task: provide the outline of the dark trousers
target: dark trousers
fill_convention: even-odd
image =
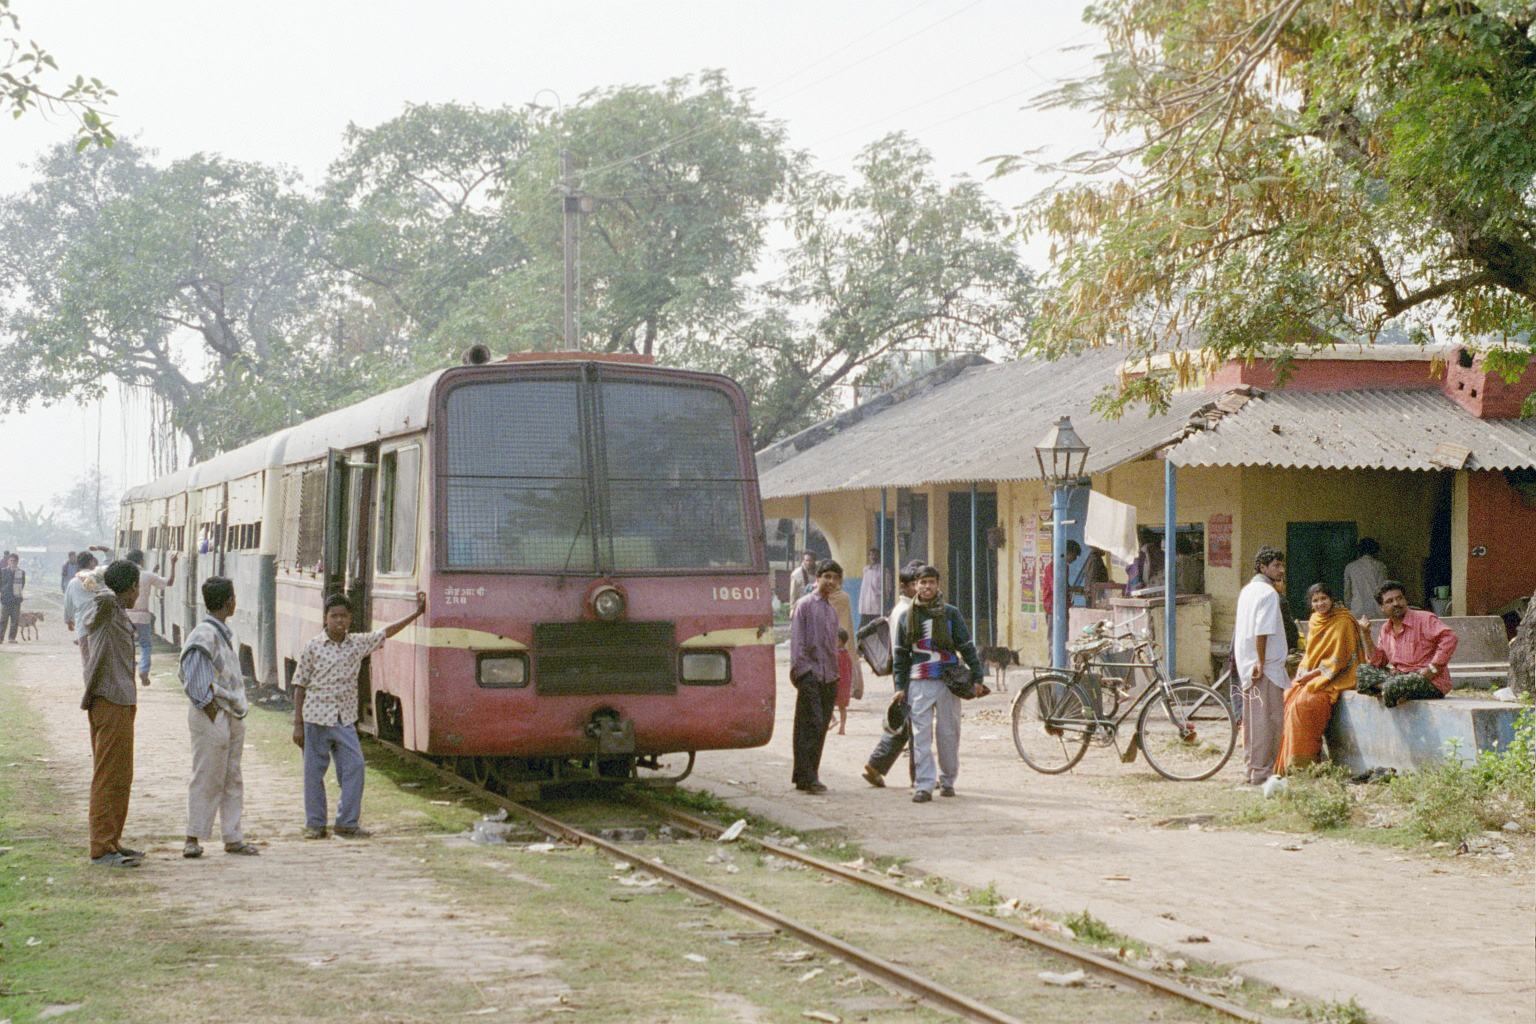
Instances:
[[[19,618],[22,601],[0,601],[0,638],[16,641],[19,625]]]
[[[135,706],[119,705],[98,697],[91,702],[88,713],[94,765],[89,801],[90,857],[93,859],[120,850],[120,840],[128,810],[133,774]]]
[[[837,682],[824,683],[811,676],[805,676],[796,685],[797,693],[792,741],[793,755],[792,783],[797,786],[805,786],[819,782],[819,767],[827,731],[835,705]]]
[[[909,744],[911,736],[910,721],[904,721],[902,727],[896,732],[884,731],[868,760],[868,764],[873,767],[883,775],[887,774]],[[909,776],[913,767],[909,759]]]

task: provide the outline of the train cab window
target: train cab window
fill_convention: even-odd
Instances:
[[[420,447],[412,446],[383,453],[380,462],[376,568],[379,573],[408,574],[414,572],[420,469]]]
[[[613,565],[619,570],[745,568],[752,566],[748,494],[734,406],[725,393],[713,389],[646,382],[606,382],[603,389],[604,445],[609,496]]]
[[[446,530],[446,564],[451,568],[479,567],[588,573],[596,566],[580,388],[577,379],[543,379],[489,381],[456,387],[446,398],[446,455],[441,479]]]

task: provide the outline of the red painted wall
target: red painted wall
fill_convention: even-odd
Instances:
[[[1423,360],[1401,361],[1336,360],[1323,359],[1301,360],[1293,364],[1293,371],[1283,388],[1289,391],[1317,392],[1368,389],[1408,390],[1435,387],[1441,383],[1441,371],[1431,372],[1431,363],[1427,358]],[[1226,363],[1210,379],[1208,389],[1219,390],[1245,385],[1268,389],[1277,388],[1277,374],[1271,364],[1261,361],[1248,365],[1235,361]]]
[[[1531,557],[1532,537],[1536,535],[1536,508],[1525,503],[1518,492],[1511,488],[1502,472],[1482,471],[1468,474],[1468,546],[1466,594],[1468,615],[1486,614],[1536,590],[1536,560]],[[1480,547],[1487,549],[1483,556],[1471,557],[1470,553]]]
[[[1518,418],[1524,399],[1536,390],[1536,359],[1527,364],[1527,371],[1521,379],[1512,384],[1507,383],[1498,374],[1490,375],[1484,370],[1484,356],[1475,356],[1471,366],[1461,366],[1461,358],[1453,359],[1448,367],[1442,386],[1444,393],[1474,415],[1484,419]]]

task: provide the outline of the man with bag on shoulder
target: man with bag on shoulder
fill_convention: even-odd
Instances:
[[[955,797],[960,729],[960,698],[945,679],[953,676],[957,687],[969,690],[982,686],[983,670],[967,626],[957,607],[943,603],[938,569],[926,564],[917,572],[915,596],[912,605],[893,621],[893,677],[899,699],[908,702],[915,767],[913,802],[930,802],[936,782],[941,796]],[[938,763],[936,772],[933,747],[936,742]]]

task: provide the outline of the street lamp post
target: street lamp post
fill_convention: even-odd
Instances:
[[[1053,601],[1051,611],[1051,662],[1053,668],[1066,668],[1066,651],[1067,616],[1069,582],[1064,554],[1064,528],[1067,511],[1067,493],[1070,486],[1084,475],[1089,448],[1073,430],[1069,417],[1063,415],[1035,448],[1043,481],[1052,488]]]

